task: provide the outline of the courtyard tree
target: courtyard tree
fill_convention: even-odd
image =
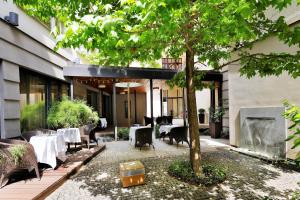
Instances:
[[[186,56],[185,76],[183,81],[178,78],[178,83],[185,84],[187,91],[187,100],[189,131],[191,143],[190,148],[190,157],[194,174],[201,175],[201,161],[195,92],[195,80],[200,80],[204,73],[196,73],[196,63],[218,70],[231,63],[239,61],[241,65],[240,73],[249,77],[259,74],[260,76],[273,75],[279,75],[284,71],[288,72],[291,76],[296,77],[300,75],[300,66],[299,62],[300,52],[292,55],[285,53],[260,53],[252,54],[248,53],[254,42],[265,39],[271,35],[276,36],[287,45],[298,45],[300,41],[300,27],[289,28],[285,21],[284,17],[268,18],[266,10],[270,9],[280,11],[291,4],[292,0],[167,0],[119,0],[113,1],[99,0],[14,0],[17,4],[24,8],[30,14],[37,17],[46,22],[53,16],[63,22],[66,28],[62,35],[56,32],[58,41],[57,48],[66,47],[85,50],[87,54],[92,53],[93,61],[101,65],[120,66],[128,66],[132,61],[147,62],[157,60],[165,54],[176,58],[182,55]],[[231,59],[231,55],[234,50],[237,56]]]

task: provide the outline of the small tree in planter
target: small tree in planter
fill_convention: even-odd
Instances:
[[[215,108],[211,107],[210,110],[210,120],[209,124],[210,134],[212,138],[219,138],[222,130],[222,116],[223,116],[225,112],[223,107],[217,107]]]
[[[204,123],[205,121],[205,109],[201,108],[198,110],[198,113],[199,123]]]
[[[96,124],[99,120],[99,118],[97,112],[93,111],[93,108],[88,106],[84,101],[80,100],[70,100],[64,97],[62,101],[54,103],[49,110],[47,120],[48,126],[54,128],[58,128],[79,127],[88,124],[92,123]]]
[[[297,106],[289,103],[286,100],[284,103],[286,110],[283,114],[283,116],[291,122],[291,126],[289,126],[289,130],[292,131],[292,134],[288,136],[289,137],[285,140],[288,141],[293,140],[293,144],[292,149],[296,149],[300,150],[300,107]],[[299,151],[296,156],[296,160],[300,166],[300,151]]]

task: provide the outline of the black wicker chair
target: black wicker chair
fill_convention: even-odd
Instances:
[[[144,116],[145,126],[146,126],[153,123],[153,119],[149,117]]]
[[[177,144],[177,147],[179,142],[182,142],[183,145],[183,142],[187,142],[188,145],[190,145],[188,140],[187,138],[188,128],[185,126],[181,126],[183,127],[175,127],[171,129],[169,134],[170,144],[173,144],[173,140],[174,138]]]
[[[156,120],[156,124],[160,125],[162,123],[163,119],[162,117],[157,117]]]
[[[136,130],[135,135],[135,147],[140,147],[140,151],[141,149],[145,144],[149,144],[149,146],[152,145],[154,150],[155,148],[153,144],[152,136],[153,128],[151,127],[147,127],[145,128],[141,128]]]
[[[173,116],[168,116],[167,115],[166,120],[168,124],[172,124],[173,120]]]

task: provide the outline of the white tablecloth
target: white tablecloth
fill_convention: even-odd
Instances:
[[[37,161],[41,163],[45,163],[49,165],[54,169],[57,166],[56,157],[62,160],[63,162],[66,158],[65,153],[66,152],[66,148],[64,139],[62,135],[54,134],[56,135],[47,135],[43,136],[39,135],[40,136],[34,136],[30,138],[30,144],[32,144],[34,148],[37,159]]]
[[[135,133],[137,129],[145,128],[149,128],[149,126],[139,126],[137,127],[130,127],[129,134],[129,141],[131,145],[135,145]],[[155,138],[154,132],[153,131],[152,134],[152,138],[154,144]]]
[[[106,118],[100,118],[101,124],[101,128],[107,128],[107,122]]]
[[[161,133],[165,132],[167,135],[171,130],[172,128],[176,127],[180,127],[180,125],[161,125],[159,129],[160,134]]]
[[[80,132],[79,128],[65,128],[63,129],[59,129],[57,130],[57,134],[62,135],[63,135],[65,142],[70,143],[81,143]]]

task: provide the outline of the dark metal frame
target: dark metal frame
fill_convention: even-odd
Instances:
[[[64,76],[71,77],[91,77],[114,78],[121,78],[144,79],[156,79],[167,80],[172,79],[174,75],[178,72],[178,70],[168,69],[147,68],[127,67],[109,67],[93,65],[75,64],[73,63],[67,67],[64,67],[63,70]],[[222,82],[222,74],[217,71],[207,71],[202,81],[217,81]]]

